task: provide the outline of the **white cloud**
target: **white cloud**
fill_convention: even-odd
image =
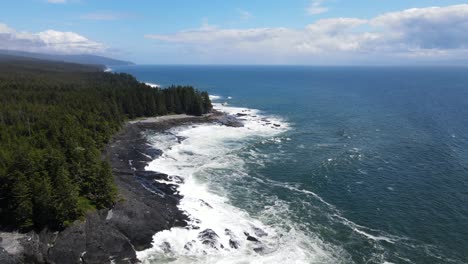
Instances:
[[[401,44],[412,48],[425,49],[451,49],[468,48],[468,4],[459,5],[444,7],[434,7],[415,9],[410,9],[399,12],[388,13],[377,17],[371,21],[371,25],[382,28],[386,32],[388,41]]]
[[[182,50],[188,50],[193,53],[214,59],[245,58],[247,64],[251,59],[256,62],[267,63],[274,61],[280,61],[284,63],[301,63],[314,62],[316,58],[326,59],[331,57],[338,58],[374,58],[396,56],[400,57],[437,58],[454,57],[468,54],[468,5],[458,5],[456,6],[423,8],[406,10],[399,12],[387,13],[368,20],[355,18],[336,18],[319,20],[301,29],[284,28],[280,27],[272,28],[228,29],[216,27],[205,27],[181,31],[171,34],[151,34],[144,37],[156,40],[160,43],[168,43]]]
[[[49,30],[36,33],[24,32],[19,32],[11,28],[4,24],[0,24],[0,49],[18,50],[36,52],[44,52],[68,54],[87,53],[101,53],[105,52],[107,48],[103,44],[90,40],[85,37],[73,32],[64,32],[52,30]]]
[[[312,0],[310,4],[306,9],[306,12],[310,15],[314,15],[321,14],[327,12],[328,12],[328,8],[323,6],[323,1],[325,0]]]

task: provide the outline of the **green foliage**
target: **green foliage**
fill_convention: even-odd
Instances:
[[[93,211],[97,209],[96,207],[88,198],[80,196],[77,201],[77,210],[79,215],[82,216],[87,212]]]
[[[108,162],[102,160],[101,151],[114,133],[118,130],[126,119],[160,115],[171,113],[201,115],[210,111],[212,107],[207,93],[198,91],[191,87],[172,86],[166,89],[155,89],[140,83],[131,75],[100,72],[93,68],[86,72],[86,66],[69,65],[63,64],[46,66],[46,70],[39,70],[28,67],[7,66],[0,64],[0,225],[28,230],[32,228],[40,229],[46,226],[58,229],[63,228],[84,215],[86,211],[110,207],[116,199],[117,192],[113,182],[112,172]]]

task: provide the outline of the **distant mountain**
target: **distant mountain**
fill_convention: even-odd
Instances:
[[[104,70],[106,68],[102,65],[86,64],[82,64],[59,61],[54,61],[14,55],[0,53],[0,73],[8,73],[31,72],[75,72],[99,72]]]
[[[0,55],[9,55],[14,56],[31,58],[43,60],[47,60],[65,62],[75,63],[82,64],[103,65],[107,66],[128,65],[133,65],[134,63],[128,61],[118,60],[101,56],[93,55],[82,54],[76,55],[68,55],[48,54],[36,53],[20,51],[8,50],[0,50]]]

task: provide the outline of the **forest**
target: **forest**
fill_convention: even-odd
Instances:
[[[210,111],[212,107],[207,92],[201,92],[189,86],[172,86],[164,89],[152,88],[136,80],[133,76],[122,73],[104,73],[101,66],[93,66],[42,61],[15,60],[0,58],[0,225],[1,229],[39,230],[45,227],[55,230],[63,229],[74,221],[83,217],[87,211],[111,207],[117,198],[117,191],[113,181],[112,171],[108,162],[102,158],[102,151],[111,138],[128,119],[171,114],[180,114],[201,115]]]

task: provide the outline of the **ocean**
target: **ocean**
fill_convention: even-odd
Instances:
[[[316,67],[294,66],[125,66],[112,70],[133,74],[141,81],[159,85],[186,84],[209,92],[216,108],[239,116],[246,125],[241,128],[225,127],[214,124],[200,124],[174,128],[167,133],[148,134],[150,141],[165,154],[149,164],[149,169],[185,178],[178,188],[183,197],[180,206],[192,219],[190,228],[175,228],[155,234],[153,248],[137,253],[145,263],[468,263],[468,67]],[[204,242],[201,232],[208,229],[214,231],[215,243]]]

